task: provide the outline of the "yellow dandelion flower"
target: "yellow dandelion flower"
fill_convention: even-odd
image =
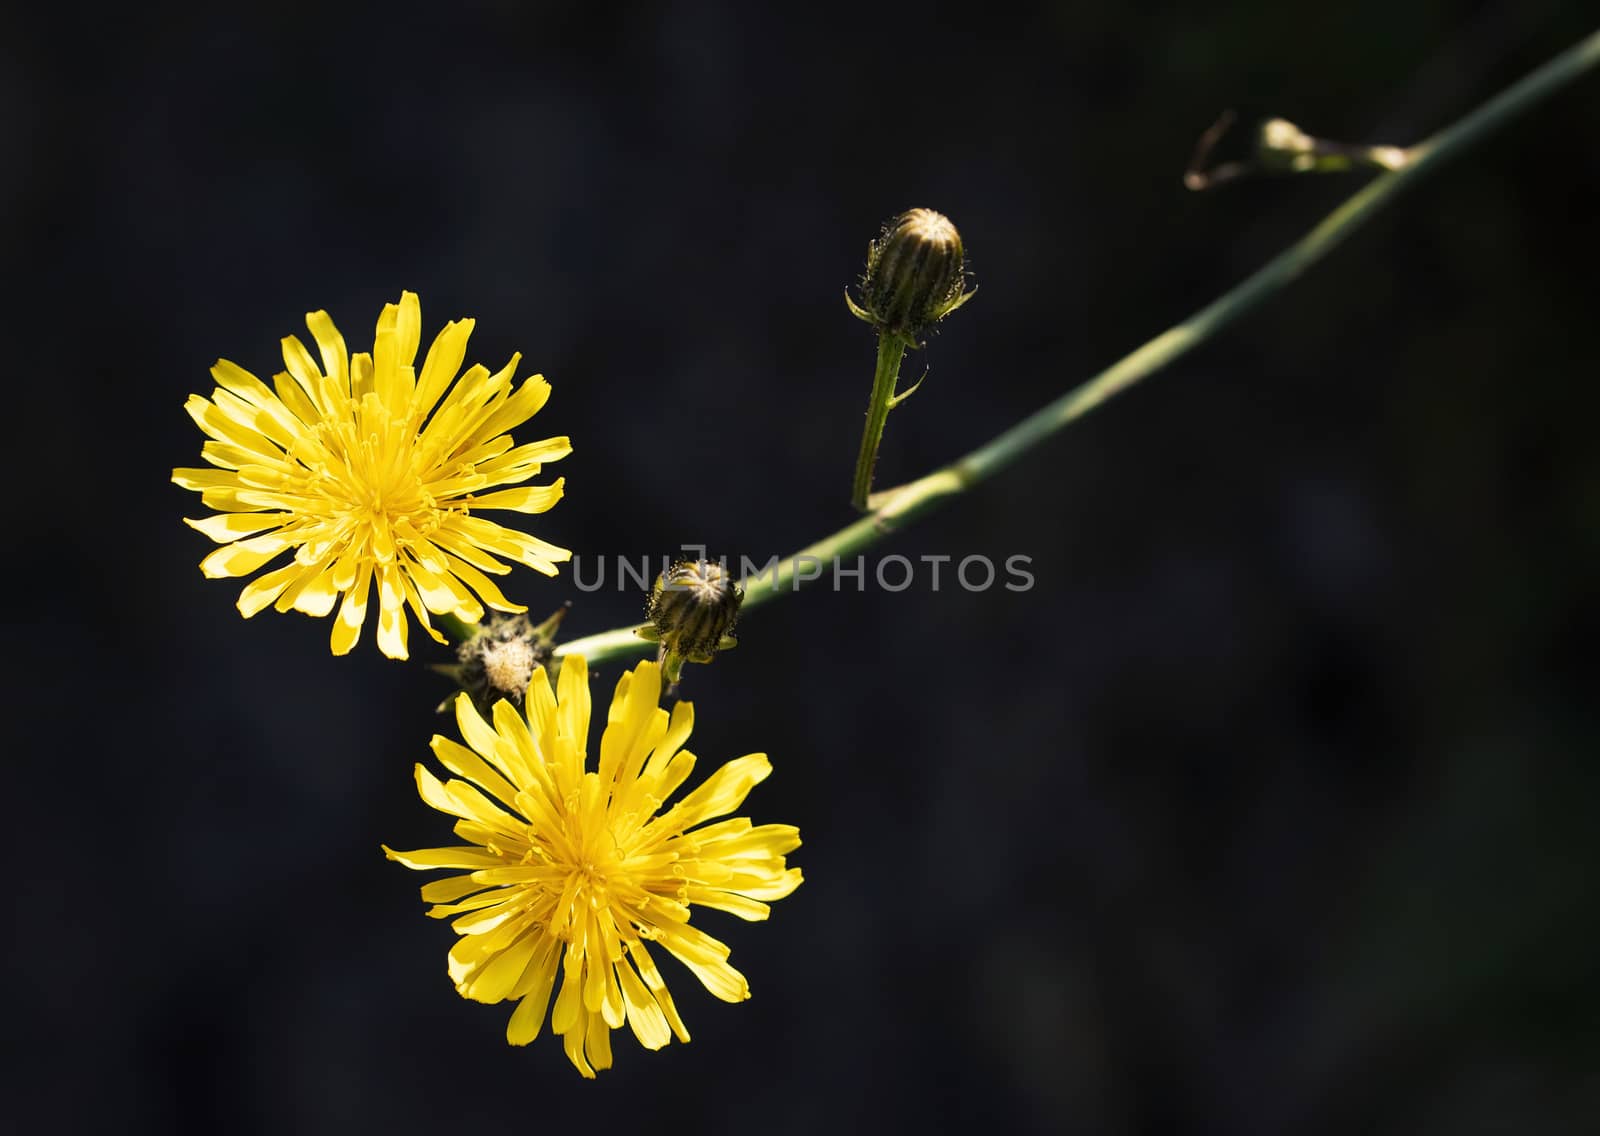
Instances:
[[[413,366],[420,342],[420,307],[416,294],[404,292],[399,303],[384,306],[371,353],[351,354],[326,311],[308,313],[307,325],[320,353],[321,368],[295,335],[281,341],[286,370],[275,375],[272,389],[238,365],[222,359],[210,371],[217,384],[210,400],[193,394],[185,408],[208,438],[201,456],[215,468],[176,468],[173,482],[198,492],[216,515],[186,522],[221,545],[200,564],[207,577],[244,577],[291,549],[293,560],[250,581],[237,604],[246,619],[268,606],[325,617],[343,595],[330,640],[334,655],[348,653],[359,637],[375,580],[379,603],[377,644],[391,658],[407,658],[407,604],[434,640],[445,641],[429,622],[429,611],[476,623],[488,608],[521,613],[484,574],[508,573],[507,558],[551,576],[571,552],[475,515],[483,508],[542,513],[561,498],[565,481],[480,494],[486,488],[522,483],[572,449],[566,436],[516,445],[508,431],[529,419],[549,397],[549,384],[537,374],[513,389],[519,354],[496,374],[477,364],[456,379],[475,320],[449,322],[431,344],[418,377]]]
[[[485,722],[464,693],[455,702],[464,746],[439,735],[431,743],[438,762],[461,778],[441,782],[420,763],[416,768],[418,790],[427,805],[458,818],[454,830],[465,845],[405,852],[383,848],[388,857],[414,869],[452,869],[462,872],[427,884],[420,890],[434,918],[450,918],[460,937],[448,954],[448,972],[461,996],[486,1003],[515,1000],[506,1035],[510,1044],[525,1045],[539,1035],[558,972],[562,980],[549,1019],[569,1058],[585,1078],[611,1065],[610,1031],[627,1023],[643,1047],[655,1049],[690,1038],[646,944],[653,942],[684,963],[715,997],[734,1003],[750,997],[746,978],[728,964],[729,947],[689,924],[692,905],[718,908],[750,921],[768,918],[768,902],[789,895],[803,880],[799,869],[785,867],[785,854],[801,845],[797,827],[753,824],[744,817],[704,823],[739,808],[750,789],[772,772],[765,754],[752,754],[729,762],[664,812],[661,806],[689,777],[696,758],[682,748],[694,724],[691,704],[660,709],[661,668],[647,661],[620,677],[610,706],[596,770],[586,768],[590,701],[585,659],[567,656],[554,693],[544,668],[535,671],[521,714],[502,699]]]

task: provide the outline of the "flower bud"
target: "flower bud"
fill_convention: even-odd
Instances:
[[[534,670],[549,663],[553,656],[556,629],[568,610],[564,607],[536,626],[523,614],[493,614],[475,627],[474,633],[457,646],[457,665],[438,668],[470,695],[481,713],[489,713],[494,703],[504,698],[521,707]],[[451,699],[440,705],[441,712],[451,706]]]
[[[670,683],[676,683],[683,662],[710,663],[717,652],[737,646],[732,634],[744,593],[724,564],[703,559],[677,561],[655,581],[648,607],[649,624],[638,631],[639,636],[659,642],[664,675]]]
[[[845,297],[853,313],[882,331],[916,342],[922,331],[964,303],[973,293],[964,290],[966,281],[963,247],[959,232],[947,217],[931,209],[919,208],[903,213],[886,224],[879,238],[870,244],[859,304]]]

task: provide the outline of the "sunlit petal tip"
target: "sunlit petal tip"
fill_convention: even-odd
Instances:
[[[330,650],[333,655],[340,656],[348,654],[358,641],[361,628],[361,622],[352,624],[339,617],[333,623],[330,633]]]
[[[231,377],[240,376],[254,380],[254,374],[228,359],[219,357],[209,368],[209,372],[220,388],[228,386]]]

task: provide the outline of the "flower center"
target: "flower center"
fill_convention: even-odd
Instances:
[[[332,460],[319,481],[335,515],[348,527],[369,529],[379,536],[377,545],[404,544],[439,528],[442,510],[427,489],[417,462],[416,431],[403,418],[395,417],[372,395],[366,396],[359,405],[354,421],[340,422],[323,441]]]
[[[497,693],[515,694],[519,699],[528,686],[536,661],[533,645],[522,638],[488,644],[482,651],[484,674],[490,688]]]

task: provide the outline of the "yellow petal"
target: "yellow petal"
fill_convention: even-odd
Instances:
[[[461,368],[469,338],[475,326],[475,321],[471,319],[448,322],[437,336],[428,351],[414,395],[411,414],[418,422],[430,412]]]
[[[203,491],[214,488],[235,488],[240,484],[238,474],[232,470],[223,470],[185,467],[173,469],[172,481],[184,489]]]
[[[425,902],[433,904],[445,904],[482,890],[483,886],[472,879],[471,874],[446,877],[430,881],[420,889],[421,898]]]
[[[647,768],[646,774],[638,782],[639,791],[662,801],[667,799],[688,779],[696,765],[696,756],[688,750],[678,750],[660,771],[652,771]],[[650,827],[663,826],[678,832],[690,825],[679,807],[652,822]]]
[[[257,455],[260,460],[270,461],[282,458],[282,450],[252,425],[226,413],[221,407],[197,395],[191,395],[185,405],[186,412],[207,436],[243,449]]]
[[[604,952],[600,946],[595,914],[592,909],[584,914],[587,965],[584,978],[583,993],[584,1008],[591,1013],[599,1013],[605,1003],[607,990],[607,978],[612,969],[604,963]]]
[[[283,356],[287,370],[315,408],[317,412],[316,418],[306,418],[308,422],[338,412],[344,399],[342,395],[322,373],[308,351],[298,337],[292,335],[283,338],[281,342]]]
[[[426,913],[430,918],[441,919],[509,903],[520,903],[522,898],[504,888],[489,887],[474,878],[476,872],[463,876],[449,877],[443,880],[433,881],[421,889],[424,900],[429,900],[431,895],[446,894],[452,899],[458,899],[475,891],[479,893],[460,901],[436,900]],[[438,884],[450,885],[441,888]]]
[[[422,605],[431,612],[455,614],[466,623],[476,623],[484,616],[484,610],[462,583],[449,573],[435,573],[417,561],[407,565],[406,574]]]
[[[600,1015],[592,1015],[587,1022],[585,1045],[588,1058],[596,1070],[611,1069],[613,1061],[610,1040],[610,1028]]]
[[[373,363],[371,355],[363,352],[350,355],[350,399],[357,404],[368,394],[373,392]]]
[[[667,732],[656,745],[643,771],[646,776],[659,775],[681,748],[692,733],[694,722],[693,703],[679,702],[673,706]]]
[[[564,1053],[585,1079],[594,1079],[596,1075],[595,1070],[588,1062],[585,1052],[585,1040],[587,1032],[587,1021],[581,1017],[574,1020],[566,1032],[562,1033]]]
[[[498,748],[500,739],[496,732],[482,717],[467,692],[460,692],[455,699],[454,706],[457,725],[464,741],[480,755],[492,760]]]
[[[258,435],[286,454],[293,449],[303,434],[302,426],[283,409],[276,398],[272,396],[270,406],[265,408],[227,390],[220,388],[213,393],[213,404],[227,419]],[[270,456],[277,456],[263,446],[262,452]]]
[[[237,607],[243,617],[249,618],[266,607],[295,579],[304,571],[298,564],[291,563],[257,578],[243,588],[237,602]]]
[[[738,1002],[750,998],[749,984],[742,974],[727,963],[728,949],[723,943],[684,923],[662,931],[661,944],[692,971],[711,994],[726,1002]]]
[[[497,866],[503,862],[500,858],[480,847],[460,846],[432,848],[409,851],[398,851],[383,844],[382,848],[387,858],[410,868],[421,870],[442,868],[473,869]]]
[[[433,544],[446,552],[447,556],[453,556],[465,561],[481,571],[499,575],[509,574],[509,566],[495,559],[457,533],[452,532],[447,528],[442,528],[429,535]]]
[[[477,789],[468,782],[454,779],[442,783],[424,766],[419,763],[413,768],[419,794],[425,803],[446,814],[478,822],[493,831],[516,835],[521,826],[515,818],[494,805]]]
[[[677,1010],[674,1002],[648,950],[642,941],[634,940],[629,943],[629,953],[637,967],[640,975],[651,992],[674,1034],[680,1041],[686,1043],[690,1041],[690,1036]]]
[[[770,907],[766,904],[733,892],[699,885],[688,885],[685,890],[688,902],[699,905],[728,912],[746,921],[764,921],[770,914]]]
[[[626,1006],[628,1023],[641,1045],[648,1049],[657,1050],[670,1043],[671,1033],[660,1007],[628,961],[624,960],[616,966],[618,980]]]
[[[531,514],[541,513],[553,507],[563,497],[564,477],[547,486],[531,486],[499,491],[471,499],[470,507],[482,509],[502,509]]]
[[[407,659],[407,625],[403,605],[403,591],[399,581],[398,571],[393,564],[384,564],[379,578],[380,600],[379,625],[377,640],[379,648],[388,658]]]
[[[736,874],[731,882],[731,886],[735,887],[739,893],[754,899],[771,902],[783,898],[792,893],[803,881],[802,871],[798,868],[791,868],[784,871],[769,883],[748,882],[744,876]]]
[[[324,374],[334,383],[338,394],[347,400],[351,395],[347,352],[344,340],[326,311],[320,310],[306,314],[307,326],[318,346],[322,361]]]
[[[435,735],[430,745],[435,756],[446,769],[481,786],[508,807],[512,807],[518,791],[501,774],[493,769],[477,754],[463,746],[443,736]]]
[[[668,725],[668,713],[659,709],[660,671],[656,664],[645,662],[636,667],[627,686],[619,682],[612,704],[621,712],[608,723],[602,736],[598,769],[600,779],[609,785],[619,781],[619,770],[623,781],[631,781],[642,767],[651,748],[665,735]]]
[[[496,484],[517,481],[538,473],[543,465],[571,455],[572,449],[569,437],[561,436],[541,440],[512,448],[497,456],[492,456],[486,453],[468,455],[476,464],[479,472]]]
[[[514,1045],[524,1045],[535,1039],[541,1030],[557,970],[557,955],[559,940],[546,936],[543,942],[536,946],[517,989],[513,994],[521,999],[507,1026],[507,1041]]]
[[[551,1015],[551,1027],[554,1032],[565,1035],[577,1024],[582,1011],[580,994],[583,956],[577,945],[568,943],[562,964],[562,980]]]
[[[225,543],[278,527],[292,520],[294,515],[290,513],[253,512],[220,514],[197,520],[185,518],[185,523],[218,543]]]
[[[273,389],[279,399],[297,419],[308,426],[321,421],[324,417],[313,398],[286,370],[278,373],[273,377]]]
[[[555,574],[554,564],[571,560],[571,551],[480,517],[455,515],[445,523],[469,541],[491,552],[511,558],[548,575]]]
[[[526,605],[515,604],[509,601],[495,584],[471,565],[451,554],[447,554],[447,562],[452,573],[480,597],[484,605],[497,611],[506,612],[524,612],[528,610]]]
[[[308,568],[299,582],[280,598],[280,604],[287,599],[293,609],[318,618],[326,616],[332,609],[340,594],[334,582],[335,564],[330,556],[320,567]]]
[[[373,349],[373,389],[382,403],[392,411],[403,414],[409,406],[414,384],[412,366],[420,340],[420,307],[416,293],[403,292],[399,304],[386,305],[380,317]]]
[[[525,906],[516,892],[500,887],[497,902],[476,906],[451,922],[452,929],[459,935],[484,935],[504,926],[525,913]],[[502,975],[507,991],[520,975],[520,968],[514,975]],[[477,998],[483,1001],[501,1001],[503,996],[492,998]]]
[[[770,775],[772,768],[765,754],[751,754],[728,762],[709,777],[704,783],[687,795],[673,811],[684,829],[691,828],[702,820],[726,814],[739,807],[752,788]]]
[[[533,416],[547,402],[551,389],[550,385],[541,374],[530,377],[493,412],[477,429],[475,437],[486,438],[507,432]]]
[[[497,743],[489,760],[504,772],[513,783],[524,788],[547,785],[548,781],[541,759],[525,720],[512,706],[509,701],[502,699],[494,704],[491,710]]]
[[[373,573],[370,564],[358,564],[358,573],[354,587],[346,592],[338,614],[333,624],[330,643],[332,653],[337,656],[347,654],[357,641],[365,617],[368,598]]]
[[[565,655],[563,659],[558,683],[556,720],[559,735],[571,740],[581,752],[584,746],[590,720],[591,709],[586,660],[582,655]]]
[[[543,761],[549,761],[550,748],[557,730],[557,705],[547,666],[541,665],[533,671],[524,701],[524,710],[531,738]]]
[[[771,824],[753,827],[747,818],[734,818],[695,829],[690,835],[701,854],[725,860],[765,859],[775,857],[781,860],[783,855],[802,846],[798,828],[791,825]]]

